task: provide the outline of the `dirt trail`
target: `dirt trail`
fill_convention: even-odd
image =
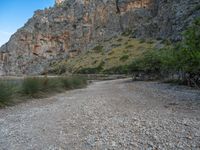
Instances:
[[[167,84],[162,84],[154,82],[131,82],[127,79],[110,81],[94,82],[86,88],[67,92],[50,98],[39,100],[30,101],[16,106],[0,110],[0,150],[70,150],[74,149],[83,150],[98,149],[96,150],[117,149],[115,150],[134,149],[200,149],[200,92],[184,87],[171,86]]]

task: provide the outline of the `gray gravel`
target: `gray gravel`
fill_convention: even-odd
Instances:
[[[138,149],[145,150],[168,149],[192,149],[196,150],[200,148],[200,92],[186,87],[176,86],[172,86],[168,84],[162,84],[155,82],[130,82],[129,79],[95,82],[88,86],[88,88],[71,91],[49,98],[31,101],[12,107],[0,110],[0,150],[69,150],[75,149],[82,150],[88,150],[92,149],[97,150],[126,150]]]

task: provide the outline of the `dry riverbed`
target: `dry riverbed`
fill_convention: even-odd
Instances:
[[[104,81],[91,83],[87,88],[70,91],[49,98],[36,100],[3,109],[0,110],[0,150],[49,150],[76,149],[85,150],[96,149],[100,150],[111,149],[131,149],[155,149],[200,149],[200,91],[190,89],[190,88],[178,86],[172,86],[168,84],[163,84],[155,82],[131,82],[130,79],[121,79],[123,80]]]

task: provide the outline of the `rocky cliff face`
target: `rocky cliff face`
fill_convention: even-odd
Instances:
[[[105,41],[124,32],[129,32],[132,37],[141,38],[157,38],[162,39],[169,38],[173,40],[177,40],[181,39],[180,33],[191,23],[194,18],[200,16],[200,7],[199,0],[149,0],[66,0],[55,7],[48,9],[36,11],[33,17],[20,29],[10,38],[9,42],[4,45],[0,48],[0,74],[9,75],[32,74],[40,74],[45,72],[50,64],[59,60],[77,55],[82,51],[87,50],[92,48],[100,42]]]

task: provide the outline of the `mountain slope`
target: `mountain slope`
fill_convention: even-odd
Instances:
[[[0,48],[0,74],[9,75],[34,74],[40,74],[45,72],[49,69],[49,65],[53,63],[75,55],[78,55],[82,52],[93,48],[103,42],[122,33],[127,33],[136,38],[143,38],[164,39],[168,38],[172,40],[176,41],[181,39],[181,33],[196,17],[200,16],[200,9],[199,0],[170,1],[162,0],[92,0],[65,0],[64,2],[50,9],[40,10],[36,11],[33,17],[20,29],[12,36],[8,43],[7,43]]]
[[[131,38],[127,36],[117,36],[101,43],[92,49],[82,53],[80,55],[69,58],[53,64],[52,63],[51,68],[49,71],[50,73],[59,74],[66,72],[75,73],[104,73],[108,72],[111,73],[116,67],[116,69],[131,64],[134,58],[137,58],[141,56],[145,52],[151,49],[155,48],[159,46],[164,48],[164,44],[161,43],[161,41],[151,40],[137,39]]]

